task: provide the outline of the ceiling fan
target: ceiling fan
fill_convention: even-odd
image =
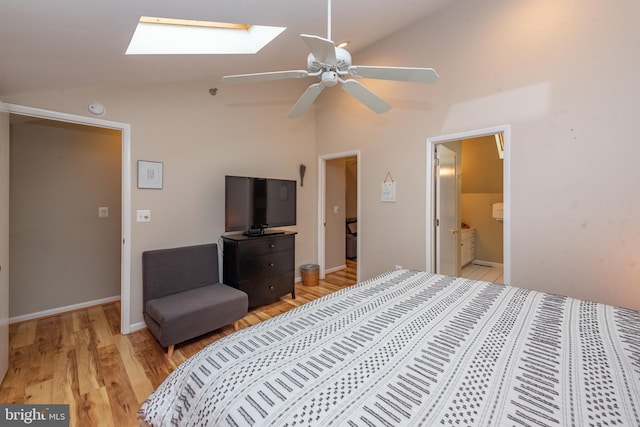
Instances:
[[[391,106],[359,82],[353,78],[364,78],[423,83],[435,83],[439,76],[435,70],[430,68],[367,66],[352,65],[351,55],[343,48],[337,47],[331,39],[331,0],[328,0],[328,35],[326,39],[318,36],[302,34],[300,35],[310,51],[307,60],[307,70],[298,70],[269,72],[224,76],[222,82],[237,83],[246,83],[263,81],[312,77],[317,78],[319,82],[311,84],[302,95],[288,114],[289,118],[300,118],[326,87],[332,87],[340,83],[344,90],[363,104],[376,113],[383,113],[389,110]]]

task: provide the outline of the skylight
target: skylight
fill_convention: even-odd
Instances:
[[[287,27],[277,27],[242,24],[237,24],[164,18],[148,17],[142,16],[139,21],[126,53],[130,55],[157,54],[255,54],[284,31]]]

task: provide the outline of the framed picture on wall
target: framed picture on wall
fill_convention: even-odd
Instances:
[[[143,189],[163,189],[163,163],[160,162],[140,160],[137,162],[138,170],[138,188]]]

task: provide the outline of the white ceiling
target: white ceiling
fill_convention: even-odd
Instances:
[[[303,33],[327,37],[327,0],[54,0],[0,0],[0,96],[49,90],[62,90],[77,87],[105,87],[211,78],[212,85],[218,83],[222,75],[306,68],[307,50],[299,35]],[[286,31],[256,55],[163,55],[125,56],[125,52],[140,16],[151,16],[255,24],[287,27]],[[333,41],[351,40],[352,44],[347,48],[352,54],[457,0],[332,0],[332,37]]]

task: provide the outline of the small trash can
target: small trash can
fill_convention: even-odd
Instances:
[[[301,275],[302,279],[302,284],[305,286],[317,286],[319,279],[319,265],[313,264],[305,264],[300,266]]]

